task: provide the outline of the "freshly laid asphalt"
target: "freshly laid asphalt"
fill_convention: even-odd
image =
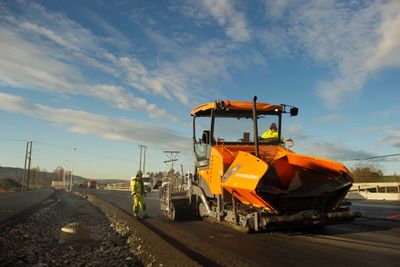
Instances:
[[[363,218],[359,219],[352,223],[328,226],[322,229],[314,231],[279,232],[247,234],[238,233],[224,226],[200,221],[190,221],[170,222],[160,217],[158,193],[149,193],[146,199],[149,218],[145,221],[167,234],[178,239],[187,246],[209,258],[221,265],[238,266],[243,266],[243,262],[247,260],[249,266],[263,266],[267,265],[276,266],[372,266],[398,266],[400,259],[400,219],[396,215],[400,215],[400,204],[396,202],[384,202],[354,201],[351,210],[362,212]],[[93,190],[94,194],[113,203],[128,212],[132,211],[132,201],[128,192]],[[222,255],[227,255],[222,262]],[[388,219],[394,216],[396,219]]]

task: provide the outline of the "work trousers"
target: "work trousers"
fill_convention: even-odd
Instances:
[[[136,216],[138,211],[138,209],[139,207],[143,215],[144,215],[146,211],[145,212],[144,197],[142,195],[136,194],[134,195],[132,195],[133,201],[133,212]]]

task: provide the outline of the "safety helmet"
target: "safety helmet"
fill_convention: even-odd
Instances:
[[[136,174],[136,176],[142,176],[142,171],[140,170],[138,170]]]

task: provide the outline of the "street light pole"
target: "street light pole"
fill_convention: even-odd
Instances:
[[[66,184],[67,174],[68,160],[65,160],[63,172],[63,188],[65,189],[67,188]]]
[[[142,150],[143,146],[141,145],[139,145],[140,149],[140,156],[139,167],[139,171],[143,170],[142,169],[142,165],[141,163],[142,157]]]
[[[143,175],[145,172],[145,166],[146,154],[146,150],[147,146],[143,145],[139,145],[140,149],[140,157],[139,166],[139,170],[142,171]],[[144,148],[144,158],[143,169],[142,166],[142,151]]]
[[[146,158],[146,152],[147,146],[144,146],[144,150],[143,165],[143,174],[145,174],[145,170]]]
[[[72,187],[74,175],[74,166],[75,156],[76,148],[73,148],[73,156],[71,170],[70,185],[70,189],[68,190],[72,191]]]

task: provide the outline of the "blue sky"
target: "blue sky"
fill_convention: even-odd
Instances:
[[[292,1],[287,0],[243,1],[213,0],[176,1],[0,1],[0,119],[2,123],[0,134],[0,165],[23,167],[26,141],[33,140],[33,165],[52,171],[58,166],[72,167],[73,147],[77,148],[73,167],[77,174],[93,178],[128,178],[137,171],[139,158],[139,143],[147,146],[147,171],[167,170],[163,150],[180,150],[179,161],[187,169],[192,169],[191,134],[191,108],[217,99],[250,100],[255,94],[261,102],[290,104],[300,107],[299,117],[285,119],[284,136],[295,140],[294,151],[343,161],[399,152],[400,144],[400,91],[400,1],[340,1],[326,0]],[[399,158],[395,157],[380,163],[386,174],[400,173]]]

